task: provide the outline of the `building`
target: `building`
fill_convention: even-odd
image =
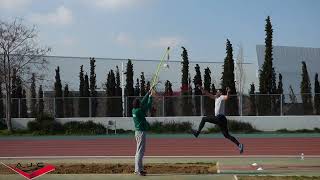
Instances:
[[[295,93],[298,97],[300,93],[300,86],[302,75],[301,77],[302,71],[302,61],[305,61],[306,63],[312,88],[312,93],[314,89],[314,78],[316,73],[320,73],[320,48],[293,47],[285,46],[273,46],[273,63],[275,70],[277,74],[277,80],[278,78],[278,74],[281,73],[283,77],[283,84],[284,94],[289,94],[289,86],[291,85]],[[258,64],[258,67],[260,70],[264,62],[265,49],[265,45],[257,45],[256,47]]]

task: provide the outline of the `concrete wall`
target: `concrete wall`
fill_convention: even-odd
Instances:
[[[234,116],[232,117],[226,117],[229,119],[245,122],[249,122],[255,127],[260,130],[267,131],[273,131],[285,128],[289,130],[305,129],[309,129],[320,128],[320,116]],[[57,121],[64,123],[72,121],[86,121],[91,120],[97,123],[100,123],[106,126],[112,127],[113,130],[114,126],[118,129],[133,130],[134,125],[132,118],[128,117],[106,117],[84,118],[79,117],[75,118],[58,118]],[[193,128],[197,128],[200,122],[201,117],[197,116],[193,116],[189,117],[150,117],[146,119],[151,123],[156,121],[165,122],[175,121],[176,122],[190,122],[193,124]],[[15,128],[23,129],[27,128],[27,123],[35,119],[31,118],[14,118],[12,122]],[[205,129],[214,125],[206,123]],[[109,124],[111,120],[112,124]]]

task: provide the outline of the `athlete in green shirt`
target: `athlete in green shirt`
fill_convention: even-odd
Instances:
[[[135,160],[135,174],[142,176],[146,176],[146,172],[143,169],[143,162],[142,162],[145,150],[146,142],[146,132],[149,128],[149,123],[147,122],[145,116],[146,118],[147,112],[151,109],[152,103],[152,95],[154,91],[151,89],[143,98],[140,102],[140,100],[141,99],[137,98],[133,101],[133,105],[132,114],[134,122],[135,128],[135,137],[137,145],[136,149]]]

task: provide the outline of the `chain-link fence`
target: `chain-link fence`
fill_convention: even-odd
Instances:
[[[36,117],[39,113],[43,112],[59,118],[78,117],[131,117],[132,103],[135,98],[139,98],[142,99],[142,97],[129,97],[125,97],[123,102],[122,97],[113,97],[81,98],[77,97],[59,98],[44,98],[43,103],[36,100],[28,99],[12,99],[11,105],[12,117],[19,118]],[[314,95],[310,96],[309,95],[307,100],[303,95],[283,95],[269,95],[254,94],[250,95],[242,95],[241,99],[239,95],[230,97],[225,104],[225,109],[226,115],[239,116],[274,116],[297,115],[314,115],[319,114],[320,111],[318,101],[314,101]],[[177,116],[197,116],[214,115],[215,101],[207,96],[156,96],[153,100],[152,109],[148,112],[148,116],[160,117]],[[4,109],[0,111],[3,118],[6,105],[4,98],[3,101]]]

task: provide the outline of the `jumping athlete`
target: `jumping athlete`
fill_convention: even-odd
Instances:
[[[133,105],[132,114],[134,122],[135,128],[135,137],[137,145],[136,147],[135,162],[135,171],[134,173],[141,176],[145,176],[147,174],[146,173],[143,169],[143,158],[145,150],[146,142],[146,132],[149,128],[149,124],[146,120],[145,116],[146,116],[148,111],[151,109],[152,101],[152,96],[154,92],[153,87],[152,87],[148,93],[144,96],[141,102],[139,98],[137,98],[133,101]]]
[[[201,121],[197,131],[193,130],[192,131],[193,135],[197,138],[198,137],[206,122],[212,123],[217,125],[219,126],[221,131],[225,138],[229,139],[231,141],[235,144],[236,144],[239,149],[240,153],[242,154],[244,149],[244,145],[240,143],[239,142],[236,138],[229,134],[227,123],[227,120],[225,116],[225,101],[229,99],[230,88],[226,87],[227,95],[222,95],[221,89],[216,91],[218,92],[214,95],[205,90],[200,86],[197,87],[201,89],[202,93],[210,97],[210,98],[215,100],[215,116],[209,116],[203,117]]]

